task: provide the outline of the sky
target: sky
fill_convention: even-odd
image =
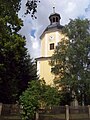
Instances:
[[[19,12],[19,16],[23,21],[24,26],[22,28],[19,33],[22,35],[26,37],[26,46],[28,50],[28,52],[31,56],[32,58],[36,58],[41,56],[40,53],[40,44],[41,42],[40,37],[43,32],[48,25],[50,24],[48,16],[53,12],[53,6],[55,6],[55,12],[60,14],[61,18],[60,24],[63,25],[68,24],[70,19],[81,18],[83,19],[88,18],[90,21],[90,0],[40,0],[40,3],[38,4],[37,13],[36,12],[37,19],[32,19],[30,15],[28,15],[25,17],[24,18],[24,14],[26,7],[25,9],[25,4],[27,0],[22,0],[21,9]]]

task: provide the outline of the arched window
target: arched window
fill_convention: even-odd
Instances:
[[[56,17],[56,22],[58,22],[58,17]]]
[[[55,22],[55,16],[53,19],[53,22]]]
[[[50,50],[53,50],[54,48],[54,43],[51,43],[50,46]]]

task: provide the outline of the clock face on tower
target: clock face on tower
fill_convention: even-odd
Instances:
[[[54,39],[54,36],[49,36],[49,39],[52,40]]]

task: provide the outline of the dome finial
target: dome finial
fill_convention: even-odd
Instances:
[[[55,7],[53,5],[53,13],[55,13]]]

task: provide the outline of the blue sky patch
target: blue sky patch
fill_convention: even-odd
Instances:
[[[30,35],[31,33],[31,36],[35,38],[35,34],[36,30],[34,29],[32,29]]]

